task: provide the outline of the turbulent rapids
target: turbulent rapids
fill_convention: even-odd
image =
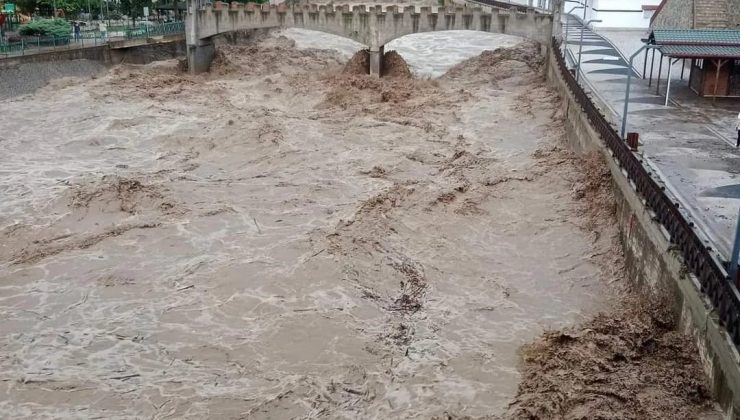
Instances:
[[[597,156],[578,157],[564,150],[560,99],[544,82],[538,46],[528,43],[487,51],[454,66],[437,78],[411,76],[421,65],[411,53],[391,54],[386,79],[363,75],[337,51],[299,48],[288,38],[274,34],[240,45],[221,45],[210,73],[193,77],[182,72],[176,60],[114,67],[93,78],[64,78],[34,93],[2,100],[3,119],[0,190],[0,380],[0,418],[135,418],[554,418],[598,411],[619,418],[671,418],[676,412],[689,419],[707,408],[706,388],[692,344],[669,330],[672,321],[632,299],[623,304],[622,266],[612,214],[609,177]],[[625,372],[624,381],[602,375],[608,370]]]

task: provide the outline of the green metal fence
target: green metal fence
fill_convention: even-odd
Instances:
[[[95,46],[105,44],[106,40],[97,33],[86,33],[80,35],[77,39],[73,36],[59,37],[31,37],[25,38],[18,42],[8,43],[0,43],[0,55],[4,56],[13,55],[22,55],[38,52],[79,48]]]
[[[184,22],[172,22],[156,25],[141,25],[136,28],[130,28],[126,30],[126,39],[147,38],[157,36],[163,36],[184,33],[185,29]]]
[[[109,28],[106,38],[99,31],[83,31],[76,37],[72,35],[63,37],[31,37],[25,38],[18,42],[8,43],[0,43],[0,57],[31,54],[41,52],[90,47],[106,44],[110,39],[113,32]],[[150,38],[148,37],[164,36],[184,33],[184,22],[172,22],[154,25],[140,24],[137,28],[127,27],[122,31],[125,39]]]

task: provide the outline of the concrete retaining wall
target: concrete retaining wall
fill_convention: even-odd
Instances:
[[[65,77],[92,77],[105,72],[107,66],[124,63],[133,64],[145,64],[155,61],[185,56],[185,42],[183,38],[177,41],[143,45],[120,49],[111,49],[107,46],[103,46],[57,51],[0,59],[0,99],[8,98],[31,93],[44,86],[53,80]]]
[[[146,64],[154,61],[184,56],[186,52],[184,39],[180,37],[170,41],[139,45],[126,48],[111,48],[107,45],[66,50],[59,50],[0,59],[0,70],[30,63],[42,63],[78,60],[89,60],[107,64],[119,64],[123,62],[134,64]]]
[[[674,310],[680,320],[679,328],[695,338],[706,373],[710,378],[713,395],[723,409],[727,418],[740,419],[740,355],[723,328],[719,324],[717,317],[708,301],[701,293],[698,281],[685,270],[682,257],[672,250],[668,235],[660,225],[653,221],[652,211],[645,207],[642,200],[599,136],[590,125],[587,117],[569,90],[559,71],[554,55],[550,54],[547,71],[548,81],[560,94],[563,99],[562,105],[565,110],[567,141],[576,152],[599,151],[604,154],[612,175],[617,209],[617,219],[620,229],[620,237],[625,255],[628,279],[643,293],[656,296],[669,296],[672,300]]]
[[[22,56],[4,58],[0,59],[0,69],[18,66],[22,64],[35,63],[53,62],[77,60],[91,60],[106,63],[110,62],[110,58],[107,44],[102,46],[72,49],[68,50],[59,50]]]
[[[175,41],[144,45],[134,47],[119,49],[111,49],[109,64],[120,64],[124,63],[133,64],[147,64],[152,62],[186,56],[186,46],[184,38]]]

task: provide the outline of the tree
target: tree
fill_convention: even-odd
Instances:
[[[21,35],[44,36],[51,36],[64,38],[69,36],[71,32],[71,26],[69,22],[63,19],[39,19],[22,26],[19,31]]]
[[[88,12],[88,6],[93,14],[100,10],[100,0],[73,0],[17,0],[16,5],[22,13],[30,15],[38,8],[42,15],[52,15],[54,6],[58,9],[62,9],[67,17],[75,17],[84,12]]]
[[[151,0],[121,0],[120,3],[121,11],[130,17],[135,19],[136,17],[143,16],[143,7],[149,7],[151,11],[153,9]]]
[[[28,15],[32,15],[36,9],[38,1],[36,0],[16,0],[16,6],[21,13]]]

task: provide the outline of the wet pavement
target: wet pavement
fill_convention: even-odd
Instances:
[[[648,77],[653,67],[654,81],[633,76],[627,131],[641,133],[641,152],[655,174],[663,180],[667,187],[724,258],[728,259],[731,251],[740,200],[740,151],[735,146],[735,125],[740,107],[740,99],[718,99],[715,104],[709,99],[699,97],[688,88],[689,62],[681,80],[682,64],[679,60],[672,68],[671,101],[665,107],[666,80],[668,72],[668,58],[663,63],[661,84],[656,83],[661,61],[656,53],[654,66],[641,55],[635,59],[634,75],[641,75],[645,70]],[[587,29],[584,34],[582,68],[586,86],[617,128],[621,127],[628,67],[625,59],[641,47],[640,39],[646,33],[639,31],[601,31],[597,34]],[[581,23],[571,17],[568,46],[573,62],[577,61]]]

